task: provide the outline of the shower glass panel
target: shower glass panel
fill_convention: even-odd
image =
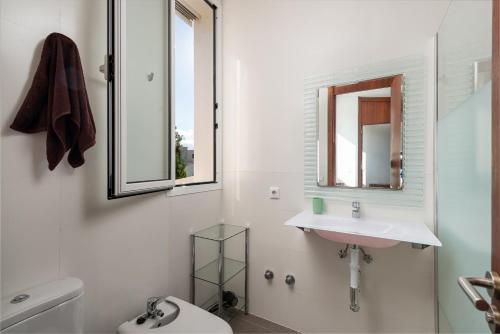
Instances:
[[[438,33],[438,90],[437,155],[437,232],[444,246],[438,250],[438,308],[440,333],[488,333],[489,329],[482,312],[475,312],[472,305],[458,285],[456,280],[460,276],[476,276],[489,270],[491,254],[491,61],[492,1],[452,1]]]

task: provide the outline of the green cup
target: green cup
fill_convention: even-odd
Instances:
[[[323,213],[324,207],[324,202],[322,198],[313,198],[313,213],[319,215]]]

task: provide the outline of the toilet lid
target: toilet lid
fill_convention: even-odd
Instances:
[[[128,333],[212,333],[233,334],[231,327],[222,319],[196,306],[174,297],[168,297],[167,300],[177,305],[180,310],[179,314],[176,319],[169,324],[159,328],[151,328],[157,321],[149,318],[143,325],[136,325],[136,318],[121,325],[118,330],[119,334]],[[165,302],[158,306],[165,314],[169,314],[175,311],[175,307]]]
[[[8,327],[65,302],[73,298],[80,296],[83,292],[83,282],[76,278],[66,278],[51,282],[4,297],[1,302],[1,310],[0,331]],[[22,296],[17,303],[14,298]]]

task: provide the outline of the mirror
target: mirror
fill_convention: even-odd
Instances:
[[[318,186],[332,187],[399,190],[403,187],[402,156],[402,116],[403,74],[389,77],[385,77],[352,83],[320,88],[318,92],[318,129],[317,133],[318,149]]]
[[[173,129],[171,75],[172,62],[173,0],[108,0],[108,55],[103,70],[108,81],[108,117],[109,121],[108,142],[108,195],[110,199],[169,189],[174,186],[175,160],[172,156],[175,141]]]

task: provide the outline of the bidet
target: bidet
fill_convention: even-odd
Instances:
[[[160,310],[164,315],[161,317],[157,316],[156,318],[149,317],[142,323],[137,323],[137,317],[122,324],[118,329],[118,334],[135,333],[158,333],[168,333],[172,334],[183,333],[202,333],[225,334],[233,334],[232,330],[228,323],[222,319],[204,310],[199,307],[174,297],[169,297],[165,298],[161,297],[159,298],[150,299],[152,306],[156,306],[156,310]],[[138,316],[143,318],[144,315]]]

